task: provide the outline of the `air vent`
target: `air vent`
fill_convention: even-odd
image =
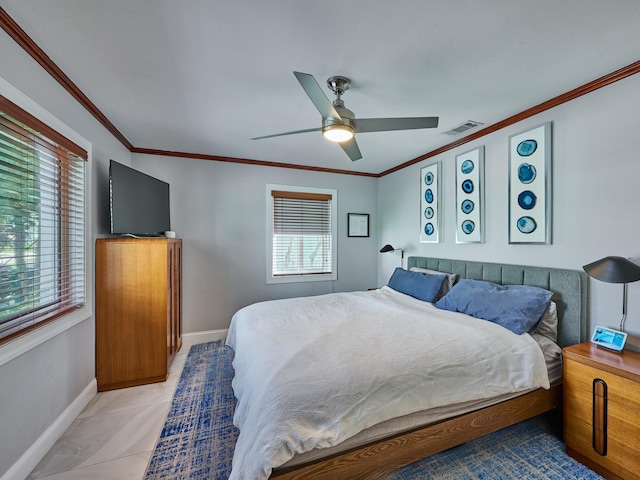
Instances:
[[[470,129],[471,129],[484,124],[481,122],[473,121],[469,120],[450,130],[443,132],[444,134],[452,136],[456,136]]]

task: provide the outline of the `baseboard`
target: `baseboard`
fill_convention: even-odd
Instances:
[[[221,329],[219,330],[214,330],[204,331],[189,333],[183,333],[182,338],[182,347],[184,351],[188,352],[192,345],[210,342],[215,341],[226,338],[229,329]]]
[[[94,378],[80,394],[40,436],[10,469],[4,474],[0,480],[24,480],[33,470],[83,410],[97,393],[97,382]]]

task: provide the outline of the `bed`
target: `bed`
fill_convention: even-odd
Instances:
[[[234,423],[241,426],[231,478],[270,478],[291,479],[314,478],[373,478],[398,467],[561,406],[561,376],[551,376],[546,353],[542,355],[540,335],[516,335],[491,321],[468,322],[468,316],[438,309],[434,305],[386,287],[373,291],[266,302],[243,309],[234,316],[227,342],[236,351],[234,389],[238,402]],[[557,312],[557,349],[586,339],[586,274],[578,271],[409,256],[407,270],[426,269],[458,276],[458,291],[478,280],[503,285],[526,285],[549,291]],[[438,358],[451,351],[453,360],[469,356],[469,366],[441,364]],[[311,408],[313,421],[299,415],[299,404],[312,404],[316,397],[323,408]],[[365,369],[352,374],[350,364],[369,365],[371,371],[388,379],[389,385],[383,385]],[[424,373],[425,363],[450,373],[436,376]],[[426,325],[421,322],[428,314],[437,323]],[[390,366],[401,375],[385,373]],[[270,447],[271,438],[277,439],[278,447]],[[430,337],[435,325],[443,329]],[[506,362],[498,356],[504,354],[511,360]],[[476,364],[486,375],[472,369]],[[501,362],[499,369],[488,362]],[[429,345],[425,349],[415,338]],[[278,337],[286,332],[286,342]],[[340,357],[348,349],[351,356]]]

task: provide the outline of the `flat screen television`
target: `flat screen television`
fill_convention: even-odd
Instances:
[[[169,184],[134,169],[111,160],[109,170],[110,200],[110,230],[111,234],[138,236],[162,236],[163,232],[171,230],[170,219]]]

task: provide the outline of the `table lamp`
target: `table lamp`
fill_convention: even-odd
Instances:
[[[399,250],[401,253],[401,267],[402,265],[402,260],[404,257],[404,250],[402,249],[397,249],[392,246],[393,245],[387,244],[381,248],[379,252],[381,253],[385,253]]]
[[[623,257],[615,256],[608,256],[582,267],[589,276],[608,283],[623,283],[623,295],[622,318],[620,324],[620,331],[624,332],[624,324],[626,319],[627,303],[627,283],[634,282],[640,280],[640,266]]]

